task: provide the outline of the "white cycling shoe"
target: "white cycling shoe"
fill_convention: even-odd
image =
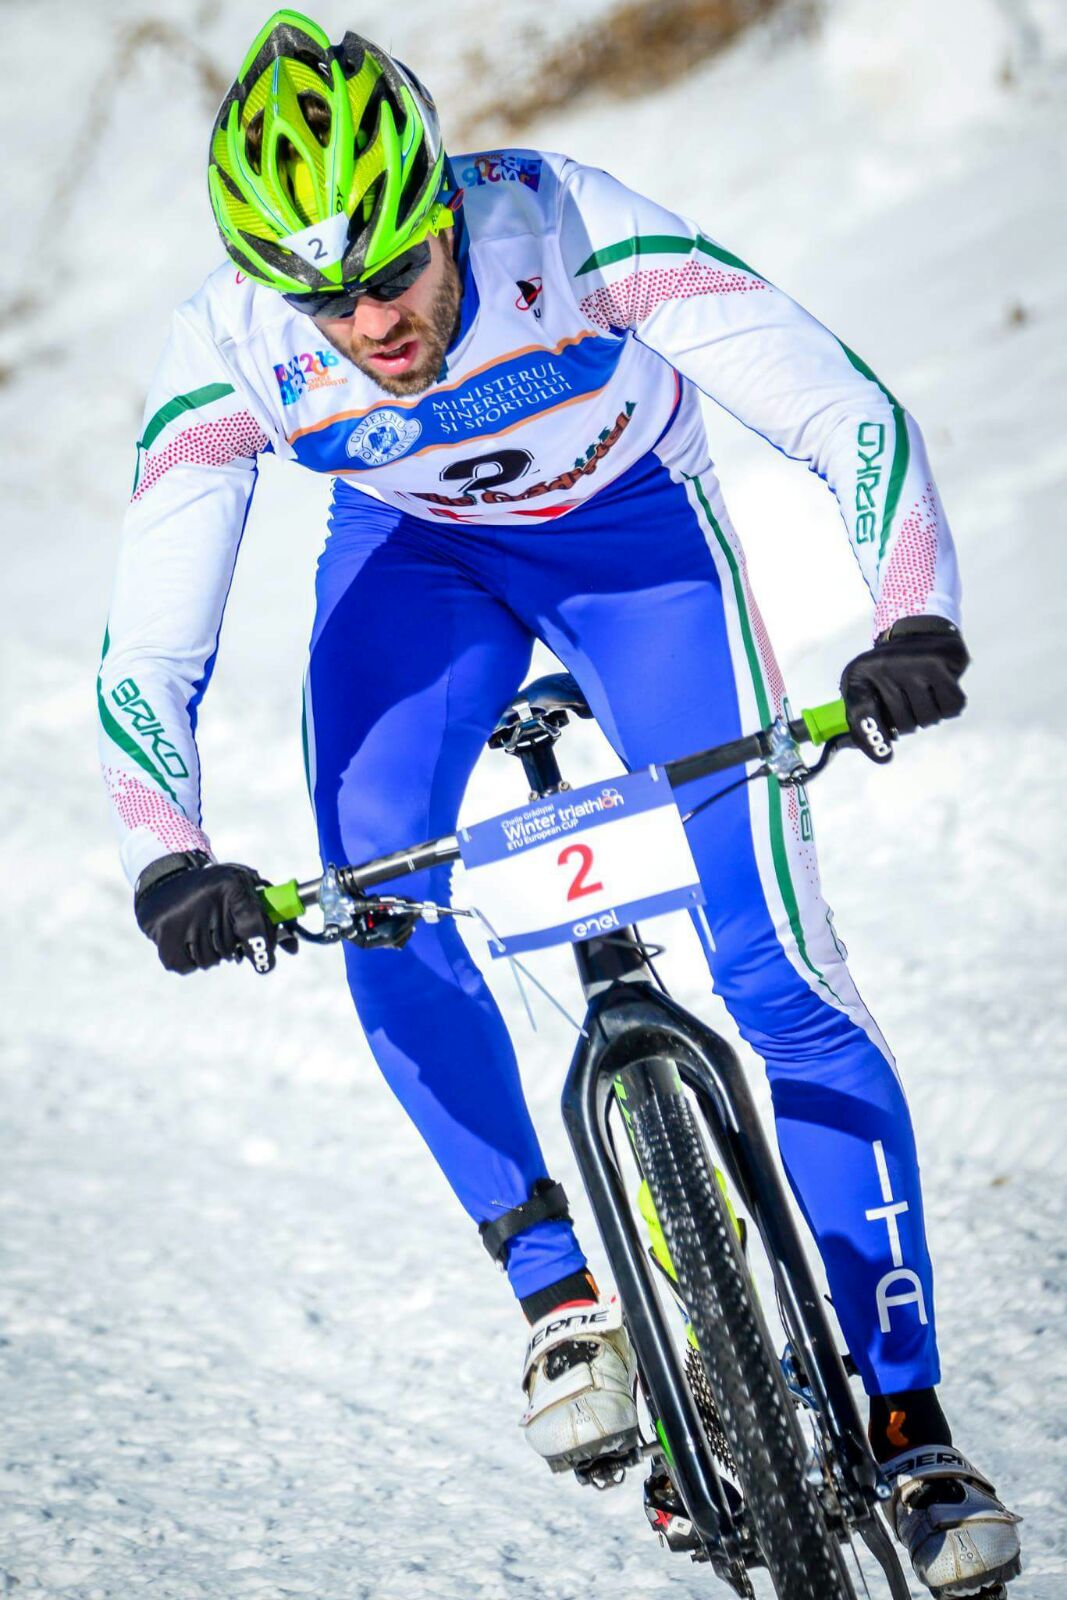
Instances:
[[[532,1326],[525,1356],[522,1383],[528,1406],[519,1422],[532,1448],[558,1473],[610,1455],[625,1454],[638,1440],[637,1412],[634,1400],[635,1364],[618,1301],[614,1299],[557,1308]]]
[[[904,1451],[882,1465],[894,1489],[888,1512],[899,1541],[908,1549],[916,1575],[939,1600],[956,1600],[960,1597],[1003,1594],[1003,1585],[1020,1572],[1019,1517],[1007,1510],[997,1496],[992,1484],[952,1447],[938,1445]]]

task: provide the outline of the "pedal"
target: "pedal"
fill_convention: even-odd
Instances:
[[[943,1589],[931,1591],[937,1600],[962,1600],[1008,1600],[1008,1592],[1004,1583],[997,1583],[992,1586],[987,1586],[979,1590],[971,1590],[965,1595],[963,1591]]]
[[[574,1453],[548,1460],[551,1471],[558,1473],[572,1469],[578,1481],[601,1491],[616,1487],[623,1482],[627,1470],[639,1464],[641,1457],[641,1437],[635,1428],[596,1441],[595,1454],[581,1455]]]
[[[981,1588],[969,1588],[956,1584],[949,1585],[930,1591],[936,1600],[1008,1600],[1007,1583],[1019,1576],[1021,1569],[1021,1558],[1017,1555],[1012,1561],[995,1571],[992,1583],[985,1583]]]

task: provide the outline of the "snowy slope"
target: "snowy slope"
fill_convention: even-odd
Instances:
[[[9,213],[22,219],[1,261],[0,380],[7,524],[5,880],[11,887],[0,1137],[0,1593],[93,1600],[148,1591],[161,1600],[357,1599],[502,1600],[519,1592],[708,1595],[710,1579],[659,1552],[644,1528],[635,1485],[604,1499],[547,1478],[514,1428],[522,1337],[507,1291],[378,1076],[352,1017],[335,952],[304,953],[263,986],[246,971],[168,979],[133,925],[95,773],[92,680],[145,380],[171,309],[216,259],[200,166],[212,103],[203,79],[211,62],[235,63],[266,7],[201,5],[208,64],[174,46],[192,8],[167,0],[121,71],[108,53],[141,15],[125,4],[41,0],[4,18],[11,59],[30,58],[44,28],[78,41],[47,139],[32,137],[45,108],[34,72],[17,73],[4,102]],[[962,551],[972,706],[960,724],[909,742],[887,773],[844,756],[814,795],[825,877],[861,988],[897,1051],[915,1109],[940,1291],[946,1397],[962,1447],[989,1468],[1028,1520],[1021,1600],[1060,1600],[1067,1584],[1067,1470],[1063,904],[1067,894],[1060,816],[1067,777],[1060,496],[1067,480],[1067,279],[1063,213],[1067,26],[1056,0],[832,0],[814,38],[762,31],[673,89],[635,104],[592,103],[527,137],[602,164],[686,212],[807,304],[868,360],[923,424]],[[283,876],[314,861],[299,755],[298,694],[326,486],[268,461],[242,555],[201,740],[208,826],[219,851]],[[866,642],[868,606],[825,489],[709,406],[713,448],[796,703],[828,698],[847,653]],[[489,29],[484,6],[409,1],[383,34],[460,114],[468,52],[488,42],[506,57],[533,21],[562,30],[567,8],[509,0]],[[553,1172],[570,1172],[555,1105],[572,1037],[543,1002],[531,1036],[506,969],[490,974],[520,1040],[526,1083]],[[680,919],[666,971],[682,997],[722,1020]],[[499,757],[476,773],[468,814],[502,808],[522,791]],[[583,729],[563,755],[574,779],[607,770],[602,744]],[[540,977],[573,1004],[567,955],[539,960]],[[352,13],[333,0],[319,14],[342,26]]]

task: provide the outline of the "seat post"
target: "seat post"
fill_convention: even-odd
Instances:
[[[543,797],[556,792],[565,787],[554,749],[554,736],[546,731],[520,743],[514,752],[521,758],[532,796]]]
[[[569,674],[559,673],[544,676],[523,688],[504,709],[487,742],[490,749],[500,749],[521,758],[533,799],[542,798],[570,787],[563,779],[552,747],[569,720],[568,712],[587,719],[593,715],[579,686]]]

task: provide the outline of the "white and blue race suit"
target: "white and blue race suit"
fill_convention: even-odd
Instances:
[[[209,844],[201,828],[195,719],[211,668],[261,452],[269,450],[336,479],[328,539],[320,558],[305,702],[309,778],[324,861],[360,860],[453,830],[467,779],[501,708],[524,680],[534,639],[543,640],[577,679],[620,758],[631,768],[680,756],[766,724],[783,705],[783,683],[712,468],[699,407],[699,390],[829,482],[875,604],[875,633],[905,614],[958,618],[958,578],[951,540],[917,427],[871,370],[783,293],[688,220],[561,156],[514,149],[456,159],[465,195],[457,245],[464,290],[461,322],[436,383],[420,396],[394,400],[327,345],[313,322],[223,265],[179,311],[147,404],[99,683],[103,762],[130,880],[159,855]],[[852,980],[821,894],[805,796],[758,783],[699,813],[688,829],[708,904],[700,932],[715,985],[768,1070],[785,1169],[821,1250],[847,1343],[871,1393],[923,1388],[939,1379],[931,1279],[912,1126],[894,1061]],[[524,1201],[545,1168],[503,1021],[452,923],[421,924],[405,950],[387,955],[345,946],[349,983],[373,1054],[468,1212],[479,1224]],[[514,1238],[507,1265],[515,1292],[529,1295],[585,1263],[569,1225],[554,1220]],[[402,885],[417,896],[448,897],[444,870]],[[706,779],[680,795],[684,811],[711,789]]]

